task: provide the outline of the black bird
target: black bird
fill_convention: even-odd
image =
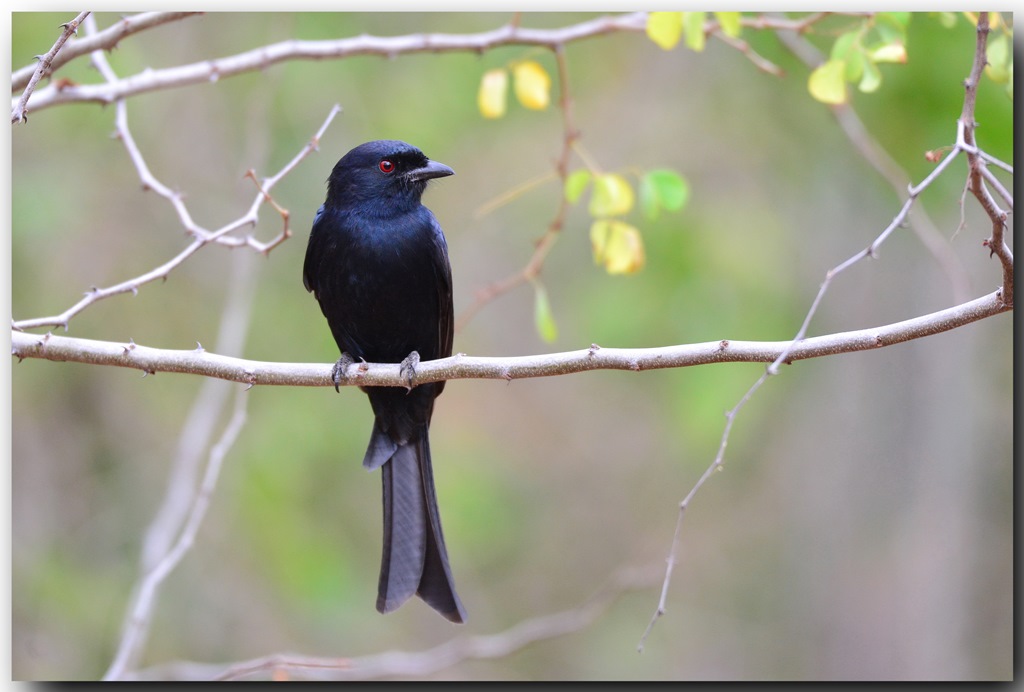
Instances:
[[[417,362],[451,356],[453,336],[452,280],[445,237],[433,213],[421,204],[421,196],[429,180],[454,174],[450,167],[430,160],[418,149],[400,140],[371,141],[354,148],[337,162],[328,180],[326,199],[314,218],[303,269],[303,284],[316,297],[342,355],[334,369],[336,389],[353,361],[400,363],[410,385]],[[365,469],[382,469],[384,530],[382,559],[376,608],[384,614],[397,608],[415,593],[450,621],[462,623],[466,612],[456,594],[443,538],[432,472],[428,433],[435,398],[444,390],[444,381],[411,387],[364,387],[376,418],[363,462]]]

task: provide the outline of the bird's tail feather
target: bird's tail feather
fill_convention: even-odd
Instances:
[[[363,464],[369,468],[382,467],[384,528],[383,551],[379,583],[377,610],[384,613],[394,610],[415,594],[449,620],[462,623],[465,619],[465,612],[454,588],[454,583],[447,557],[436,499],[426,424],[417,438],[404,444],[394,443],[375,423],[373,434]]]
[[[382,466],[393,456],[399,445],[384,431],[379,421],[375,418],[370,440],[364,456],[363,465],[367,470],[372,471]]]

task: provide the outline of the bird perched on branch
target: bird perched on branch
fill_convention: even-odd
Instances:
[[[454,174],[450,167],[430,160],[418,149],[402,141],[382,140],[361,144],[339,159],[328,180],[326,199],[314,218],[303,269],[304,286],[316,297],[342,355],[333,371],[336,388],[344,381],[347,367],[355,361],[398,363],[409,387],[360,387],[369,397],[375,419],[363,467],[382,470],[384,529],[377,609],[384,614],[397,608],[415,594],[449,620],[463,623],[466,614],[456,593],[444,543],[434,487],[428,433],[435,400],[444,388],[444,381],[412,386],[416,363],[451,356],[453,336],[452,280],[445,237],[433,213],[421,204],[421,196],[429,180]]]

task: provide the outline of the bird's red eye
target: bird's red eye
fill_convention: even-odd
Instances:
[[[390,173],[394,171],[395,165],[392,161],[387,159],[384,159],[379,162],[378,166],[380,171],[384,173]]]

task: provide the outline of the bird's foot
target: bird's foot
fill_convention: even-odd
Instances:
[[[345,384],[349,381],[346,374],[348,366],[353,364],[356,361],[345,351],[335,364],[332,370],[332,380],[334,383],[336,391],[340,392],[340,385]]]
[[[406,383],[405,386],[407,390],[412,391],[416,368],[420,361],[420,357],[417,351],[413,351],[400,363],[400,375]]]

